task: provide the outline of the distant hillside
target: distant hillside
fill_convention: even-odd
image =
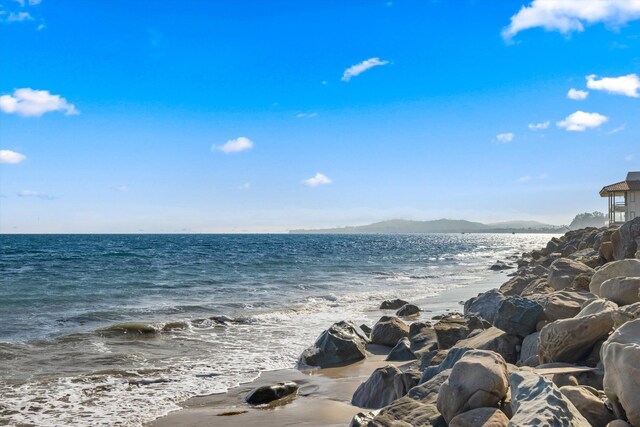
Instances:
[[[355,233],[450,233],[473,232],[500,232],[504,233],[517,232],[548,232],[552,233],[557,232],[562,232],[566,228],[547,224],[545,224],[534,221],[516,221],[502,222],[487,224],[462,220],[443,219],[427,221],[416,221],[396,219],[360,226],[350,226],[339,228],[317,229],[305,229],[291,230],[290,233],[342,233],[346,234]]]

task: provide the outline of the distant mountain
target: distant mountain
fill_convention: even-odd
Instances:
[[[335,234],[342,233],[346,234],[355,233],[435,233],[490,232],[562,232],[566,228],[547,224],[545,224],[534,221],[516,221],[502,222],[487,224],[462,220],[443,219],[427,221],[414,221],[408,220],[394,219],[361,226],[350,226],[339,228],[317,229],[305,229],[291,230],[290,233],[310,233]]]

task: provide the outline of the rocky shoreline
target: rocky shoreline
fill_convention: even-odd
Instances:
[[[406,301],[392,300],[382,302],[380,308],[385,314],[373,326],[357,325],[347,320],[332,324],[300,357],[297,366],[307,380],[290,373],[242,390],[242,400],[226,407],[248,409],[298,406],[297,412],[292,412],[283,419],[306,425],[340,425],[335,417],[324,422],[301,416],[313,408],[340,403],[352,427],[415,426],[511,426],[640,427],[640,242],[640,217],[617,228],[588,228],[570,232],[549,242],[545,248],[525,253],[515,261],[514,271],[502,286],[482,293],[464,302],[462,312],[436,316],[430,320],[419,320],[420,308]],[[343,373],[351,369],[363,370],[367,372],[333,398],[329,386],[321,404],[307,400],[314,393],[300,392],[315,375],[317,381],[333,369]],[[279,425],[277,421],[253,412],[264,425]],[[239,415],[236,421],[242,425],[250,420]],[[500,269],[510,268],[508,263],[499,263]]]

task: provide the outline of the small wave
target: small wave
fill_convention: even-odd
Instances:
[[[159,334],[162,330],[164,325],[160,324],[137,322],[129,322],[127,323],[121,323],[112,325],[105,328],[98,329],[96,332],[107,335],[118,334],[127,335],[152,335]]]

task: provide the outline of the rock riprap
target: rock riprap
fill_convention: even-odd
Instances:
[[[301,365],[322,367],[320,368],[344,365],[358,361],[366,357],[366,346],[368,339],[366,335],[353,323],[349,321],[341,321],[334,324],[320,335],[315,344],[304,351],[298,360]]]
[[[528,335],[536,330],[536,325],[543,311],[543,307],[536,302],[519,296],[511,296],[502,301],[495,317],[494,326],[510,334],[517,335],[523,337]]]
[[[494,407],[507,396],[508,384],[508,374],[506,362],[500,355],[494,352],[483,350],[472,350],[465,353],[463,357],[454,365],[447,381],[443,383],[438,394],[437,403],[437,408],[448,424],[455,416],[473,409],[487,407]]]
[[[593,275],[595,271],[583,263],[566,258],[561,258],[556,260],[551,264],[547,281],[549,286],[557,290],[560,290],[569,287],[571,287],[576,277],[581,274]]]
[[[383,316],[374,326],[371,333],[371,342],[377,344],[393,347],[403,338],[407,337],[409,333],[409,326],[397,317],[389,316]]]
[[[640,291],[640,277],[616,277],[603,282],[600,287],[600,293],[601,297],[606,298],[621,306],[633,304],[640,301],[639,293]]]
[[[640,260],[636,259],[625,259],[618,261],[614,261],[606,264],[595,272],[589,285],[590,292],[596,296],[600,296],[600,288],[603,282],[609,279],[620,277],[640,277]]]

